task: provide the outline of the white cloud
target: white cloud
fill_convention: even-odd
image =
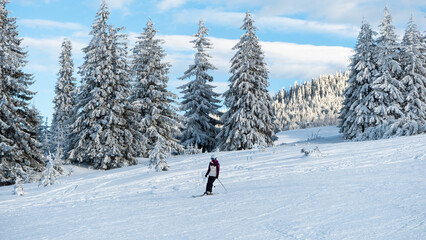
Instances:
[[[51,0],[17,0],[18,4],[19,2],[20,4],[25,6],[26,5],[32,5],[40,3],[50,4],[49,3],[53,1]],[[56,0],[52,0],[54,1]]]
[[[228,12],[216,10],[196,10],[184,10],[178,13],[174,16],[176,22],[181,23],[194,23],[194,24],[198,23],[199,19],[203,19],[207,25],[213,25],[231,27],[239,28],[242,24],[242,21],[244,18],[245,13],[241,12]]]
[[[409,19],[412,13],[421,29],[424,24],[424,20],[426,5],[425,0],[415,0],[399,1],[395,0],[385,1],[351,0],[352,1],[330,0],[316,1],[300,0],[296,1],[292,0],[217,0],[213,1],[204,1],[204,7],[201,9],[183,10],[176,14],[175,18],[178,23],[183,23],[187,22],[196,23],[201,17],[212,25],[225,26],[240,27],[242,23],[242,15],[247,9],[254,13],[254,17],[256,24],[259,28],[273,30],[277,32],[299,31],[304,31],[329,34],[352,38],[357,35],[363,16],[370,23],[373,28],[377,28],[382,19],[385,5],[389,7],[391,13],[394,19],[394,24],[400,29],[404,29],[407,25]]]
[[[349,59],[354,51],[350,48],[335,46],[320,46],[308,45],[280,42],[260,42],[264,52],[270,74],[270,79],[297,79],[304,81],[323,74],[331,74],[337,71],[345,71],[349,63]],[[171,75],[179,78],[193,61],[193,57],[195,50],[190,42],[194,37],[179,35],[162,35],[158,37],[165,40],[164,47],[167,53],[166,61],[172,63]],[[214,48],[207,51],[212,57],[211,62],[219,69],[213,72],[216,76],[220,76],[223,81],[227,80],[229,76],[230,60],[235,53],[232,49],[239,40],[235,40],[210,37],[212,43]]]
[[[106,1],[108,5],[111,9],[123,9],[129,7],[127,6],[134,2],[134,0],[106,0]]]
[[[275,17],[273,16],[269,17],[260,16],[256,22],[258,27],[262,29],[269,29],[274,30],[280,32],[284,32],[293,31],[291,32],[300,31],[304,31],[318,33],[330,33],[335,35],[339,35],[347,37],[356,37],[359,31],[359,27],[349,25],[341,24],[329,24],[321,22],[315,21],[310,21],[291,18],[285,17]]]
[[[49,29],[56,28],[71,30],[81,30],[86,28],[86,27],[78,23],[66,22],[60,22],[47,20],[41,19],[21,19],[23,20],[19,20],[19,24],[25,26],[33,28]]]
[[[327,33],[347,37],[356,37],[360,27],[344,24],[329,24],[324,22],[303,20],[294,18],[274,16],[270,15],[254,14],[255,25],[263,30],[272,30],[278,32],[300,32]],[[178,23],[186,23],[191,22],[195,24],[201,18],[206,22],[213,25],[217,25],[227,27],[231,26],[236,28],[242,26],[242,19],[244,19],[244,13],[240,12],[228,12],[212,10],[187,10],[176,14],[175,19]]]
[[[362,17],[366,17],[368,21],[375,22],[379,22],[383,14],[383,10],[386,4],[390,9],[391,13],[395,12],[394,16],[397,22],[407,23],[412,12],[415,16],[420,16],[424,17],[426,4],[425,0],[406,0],[402,1],[398,0],[376,1],[366,0],[353,0],[349,1],[335,0],[324,0],[320,1],[304,0],[295,1],[291,0],[216,0],[208,2],[210,6],[223,9],[224,5],[228,9],[255,9],[258,14],[265,16],[283,16],[300,15],[312,21],[323,21],[329,23],[339,23],[354,25],[360,24]]]
[[[109,8],[115,10],[113,9],[120,10],[124,16],[129,15],[131,15],[130,6],[134,1],[135,0],[106,0],[107,3]]]
[[[26,67],[31,73],[38,72],[43,72],[48,73],[53,75],[57,73],[59,69],[59,65],[57,63],[56,65],[52,64],[47,65],[47,64],[40,63],[36,63],[30,62]]]
[[[308,80],[319,75],[335,73],[337,71],[345,71],[349,63],[349,57],[353,54],[353,50],[349,48],[334,46],[325,46],[303,45],[291,43],[277,42],[260,42],[265,53],[265,57],[270,71],[270,77],[275,79],[284,78],[294,78],[302,80]]]
[[[194,38],[190,36],[180,35],[159,35],[158,37],[161,39],[165,40],[165,42],[164,46],[166,50],[170,50],[172,51],[176,50],[181,51],[194,51],[193,44],[189,42],[192,41]]]
[[[61,49],[62,43],[65,37],[51,38],[52,39],[46,38],[39,38],[23,37],[23,41],[22,45],[28,48],[29,56],[35,58],[35,61],[41,62],[46,65],[57,65],[57,63]],[[73,58],[76,59],[82,58],[83,54],[81,49],[87,46],[87,44],[82,42],[71,39],[73,52]],[[44,68],[38,67],[41,71]]]
[[[186,2],[186,0],[163,0],[157,4],[157,8],[162,11],[165,11],[170,9],[179,7],[185,4]]]

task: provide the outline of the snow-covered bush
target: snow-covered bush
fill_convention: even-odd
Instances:
[[[24,195],[24,190],[22,185],[23,183],[22,177],[21,179],[19,176],[17,177],[16,178],[14,189],[14,194],[20,196]]]
[[[319,133],[320,131],[319,129],[316,133],[312,132],[311,135],[308,136],[307,141],[311,141],[313,140],[320,139],[321,137]]]
[[[169,167],[166,161],[166,160],[170,154],[170,148],[165,144],[165,140],[161,137],[159,137],[154,147],[151,152],[149,157],[150,161],[150,167],[154,167],[158,171],[165,171],[169,170]]]
[[[305,154],[305,156],[322,157],[322,155],[317,145],[315,148],[309,148],[311,149],[302,148],[300,152]]]
[[[45,187],[49,185],[52,185],[56,183],[56,179],[63,171],[62,167],[60,165],[60,159],[56,157],[55,158],[50,155],[49,155],[46,169],[43,171],[41,180],[40,181],[39,186],[43,186]]]
[[[187,146],[186,146],[184,150],[184,155],[191,155],[198,154],[202,153],[202,148],[198,148],[192,144],[191,144]]]

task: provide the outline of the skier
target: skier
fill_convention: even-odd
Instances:
[[[208,182],[207,182],[205,195],[212,195],[212,189],[214,181],[218,178],[219,178],[220,165],[216,157],[213,155],[211,158],[207,172],[205,175],[206,178],[208,175]]]

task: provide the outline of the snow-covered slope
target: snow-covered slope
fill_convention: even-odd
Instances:
[[[61,177],[60,184],[42,188],[35,184],[24,184],[25,196],[12,195],[13,187],[0,187],[0,239],[251,239],[426,239],[426,135],[362,142],[343,142],[335,127],[326,127],[284,132],[280,133],[279,145],[264,151],[258,150],[234,152],[221,152],[216,154],[221,164],[221,180],[228,192],[216,181],[214,191],[217,195],[195,198],[190,196],[204,192],[206,182],[203,176],[207,168],[210,154],[179,156],[169,159],[170,171],[159,173],[147,168],[144,162],[137,166],[103,172],[74,167],[74,173],[69,177]],[[300,152],[303,147],[307,153],[316,147],[320,150],[308,156]]]

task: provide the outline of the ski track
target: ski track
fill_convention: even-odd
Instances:
[[[21,197],[12,195],[13,186],[0,187],[0,239],[188,239],[426,239],[426,135],[407,137],[365,142],[344,142],[334,126],[283,132],[279,134],[278,146],[261,150],[215,153],[221,164],[221,180],[228,192],[216,181],[213,191],[220,194],[196,198],[190,196],[204,192],[206,181],[204,176],[211,154],[203,154],[187,156],[176,156],[169,159],[170,171],[158,173],[147,167],[146,160],[141,159],[139,165],[107,171],[87,170],[75,166],[73,176],[59,178],[60,184],[39,188],[37,183],[24,184],[25,195]],[[321,154],[314,156],[305,156],[299,151],[303,148],[311,149],[319,147]],[[320,130],[320,138],[307,141],[308,137]]]

